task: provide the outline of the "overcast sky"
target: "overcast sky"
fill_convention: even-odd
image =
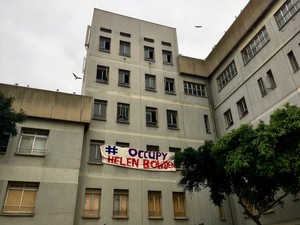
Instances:
[[[75,80],[72,72],[82,77],[82,67],[83,59],[86,54],[84,43],[87,25],[91,24],[94,7],[100,9],[176,28],[178,40],[179,54],[204,59],[208,55],[212,48],[220,39],[241,11],[245,7],[249,0],[0,0],[1,5],[0,10],[1,19],[0,24],[0,83],[15,84],[37,88],[63,92],[81,94],[81,80]],[[198,29],[194,25],[200,25],[203,27]]]

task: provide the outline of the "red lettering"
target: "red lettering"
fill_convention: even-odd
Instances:
[[[143,168],[145,169],[149,169],[150,165],[149,164],[149,160],[144,159],[143,162]]]
[[[108,163],[115,163],[113,162],[114,160],[114,156],[110,156],[109,154],[107,161],[108,159]]]

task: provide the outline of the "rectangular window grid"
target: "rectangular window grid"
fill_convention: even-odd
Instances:
[[[258,84],[262,97],[263,97],[267,94],[263,79],[261,78],[260,78],[257,80]]]
[[[157,126],[158,121],[157,112],[157,108],[147,107],[146,108],[146,125],[149,126]]]
[[[295,73],[298,69],[299,71],[299,65],[295,56],[293,52],[294,51],[290,51],[287,55],[288,55],[289,60],[293,70]]]
[[[190,95],[198,96],[202,97],[206,97],[207,96],[206,91],[205,85],[203,84],[188,82],[184,81],[184,90],[185,94]]]
[[[130,71],[126,70],[119,70],[119,78],[118,83],[120,86],[124,86],[129,87],[130,85]]]
[[[95,119],[106,120],[107,103],[107,101],[101,100],[96,100],[95,98],[94,102],[93,117]]]
[[[144,46],[144,56],[145,60],[155,61],[154,60],[154,48],[152,47]]]
[[[128,123],[129,121],[129,109],[130,105],[129,104],[119,103],[118,102],[117,109],[117,122],[124,122]]]
[[[175,80],[172,78],[165,78],[165,93],[170,94],[175,94]]]
[[[167,110],[167,122],[168,128],[174,129],[178,128],[177,119],[177,111],[169,110]]]
[[[97,65],[97,68],[96,81],[102,83],[108,83],[109,73],[109,67]]]
[[[108,51],[110,51],[110,47],[111,39],[107,37],[100,36],[99,41],[99,50],[104,51],[110,52]]]
[[[17,154],[29,155],[44,156],[46,155],[47,144],[48,140],[49,130],[34,129],[28,128],[23,128],[21,134],[19,143],[17,151]]]
[[[113,211],[113,216],[116,217],[128,217],[128,190],[114,190],[114,194]]]
[[[256,35],[241,52],[244,64],[245,64],[251,60],[257,53],[258,51],[264,47],[269,40],[270,40],[267,32],[266,27],[263,27]]]
[[[100,205],[101,193],[101,189],[93,189],[87,188],[85,192],[85,196],[83,210],[83,217],[86,218],[99,218],[100,216]]]
[[[161,191],[148,191],[148,216],[149,218],[154,217],[162,217],[161,197]]]
[[[9,182],[7,191],[5,201],[3,208],[3,213],[10,214],[34,214],[34,212],[36,201],[36,197],[39,186],[39,183],[35,183],[15,182]]]
[[[171,51],[163,50],[162,49],[163,63],[166,64],[172,64],[172,53]]]
[[[232,116],[231,111],[229,108],[224,114],[225,124],[226,124],[226,128],[228,128],[234,124]]]
[[[130,42],[122,41],[120,41],[120,49],[119,51],[120,55],[129,56],[130,56],[131,50],[131,46]]]
[[[100,147],[101,146],[105,144],[105,142],[100,140],[90,140],[90,146],[89,157],[89,161],[87,162],[97,164],[102,164],[102,157]]]
[[[145,77],[145,89],[149,91],[155,91],[156,89],[156,77],[157,76],[153,75],[146,74]]]
[[[244,97],[238,101],[237,104],[239,114],[240,118],[242,118],[249,113],[248,112],[248,111],[246,102]]]
[[[186,218],[186,206],[185,193],[183,192],[173,192],[173,202],[174,218]]]
[[[284,5],[274,14],[278,27],[281,28],[298,12],[300,7],[300,3],[299,0],[289,0],[284,3]]]
[[[237,71],[234,59],[224,70],[217,78],[218,91],[219,90],[220,90],[228,83],[232,80],[232,78],[236,76],[237,72]]]

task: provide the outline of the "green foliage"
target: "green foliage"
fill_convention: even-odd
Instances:
[[[243,125],[224,136],[215,142],[207,141],[197,150],[189,148],[182,153],[176,156],[175,163],[182,166],[182,177],[178,185],[190,191],[199,191],[203,188],[210,187],[211,199],[214,204],[220,205],[223,199],[229,194],[233,194],[237,195],[240,204],[244,207],[246,214],[259,224],[259,219],[262,214],[273,207],[282,204],[282,200],[286,195],[299,193],[300,187],[300,108],[294,106],[286,105],[283,109],[279,109],[274,112],[270,118],[269,124],[261,123],[255,128],[248,124]],[[251,209],[255,209],[254,211],[249,209],[249,204]]]
[[[17,134],[16,125],[16,123],[21,123],[25,121],[26,117],[25,112],[21,110],[20,112],[16,113],[12,107],[12,104],[14,100],[14,98],[10,97],[5,97],[0,91],[0,136],[2,136],[7,133],[8,133],[14,136]]]

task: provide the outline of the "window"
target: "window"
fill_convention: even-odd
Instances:
[[[169,147],[169,152],[172,152],[176,153],[181,152],[181,148],[173,147]]]
[[[222,221],[226,221],[225,211],[224,208],[223,204],[222,204],[218,207],[219,211],[219,219]]]
[[[146,147],[147,151],[159,151],[159,146],[151,145],[147,145]]]
[[[99,82],[104,83],[108,83],[109,71],[109,67],[97,65],[97,72],[96,81]]]
[[[169,42],[162,41],[161,43],[162,45],[171,47],[173,45]]]
[[[148,217],[162,217],[161,204],[161,191],[148,191]]]
[[[0,134],[0,154],[2,153],[6,153],[8,143],[10,138],[10,134]]]
[[[86,218],[99,218],[100,216],[100,205],[101,193],[101,189],[93,189],[87,188],[85,191],[85,195],[83,211],[83,217]]]
[[[157,126],[158,121],[157,114],[157,108],[146,107],[146,125],[149,126]]]
[[[126,147],[130,147],[130,144],[129,143],[121,142],[116,142],[116,146],[126,148]]]
[[[237,106],[240,118],[242,118],[249,113],[248,112],[248,111],[246,102],[244,97],[237,102]]]
[[[119,54],[122,55],[126,56],[130,56],[131,50],[131,46],[130,42],[122,41],[120,41],[120,47]]]
[[[293,70],[295,73],[298,69],[299,71],[299,66],[295,56],[293,52],[294,51],[290,51],[287,55],[288,55],[289,60]]]
[[[289,0],[285,2],[285,4],[274,14],[278,27],[280,28],[284,26],[299,10],[300,6],[300,4],[299,0]]]
[[[170,51],[162,50],[163,62],[165,64],[172,64],[172,52]]]
[[[39,186],[39,183],[19,182],[9,182],[7,191],[5,201],[3,208],[3,213],[12,214],[34,214],[35,207],[36,201],[36,197]]]
[[[104,141],[94,140],[90,140],[90,144],[89,161],[87,162],[97,164],[102,164],[102,158],[100,148],[100,146],[104,145],[105,143]]]
[[[178,128],[177,119],[177,111],[169,110],[167,110],[167,120],[168,128],[174,129],[175,127],[175,129]]]
[[[119,103],[118,102],[117,109],[117,122],[124,122],[128,123],[129,121],[129,106],[130,106],[129,104]]]
[[[233,77],[237,74],[237,71],[234,59],[224,70],[217,78],[218,91],[219,90],[221,90],[226,84],[230,82]]]
[[[145,60],[149,60],[154,61],[154,48],[152,47],[144,46],[144,56]]]
[[[175,94],[175,83],[174,79],[170,78],[165,78],[165,93],[171,94]]]
[[[271,89],[275,89],[277,85],[276,84],[273,74],[271,70],[268,70],[267,72],[267,76],[268,86],[267,88]]]
[[[185,193],[183,192],[173,192],[173,203],[174,217],[177,218],[185,218],[186,216],[186,208]]]
[[[144,41],[152,43],[154,43],[154,39],[149,38],[145,37],[144,36]]]
[[[131,37],[131,34],[122,32],[120,32],[120,35],[126,37]]]
[[[121,70],[120,68],[119,73],[119,79],[118,84],[121,86],[129,87],[130,83],[130,71],[125,70]]]
[[[107,103],[107,101],[101,100],[96,100],[95,98],[94,102],[93,119],[107,120],[106,119]]]
[[[208,115],[204,115],[204,121],[206,132],[207,134],[211,134],[210,126],[209,119]]]
[[[231,111],[229,108],[224,114],[225,121],[226,125],[226,128],[228,128],[234,124],[232,116]]]
[[[205,85],[203,84],[188,82],[184,81],[184,90],[185,94],[190,95],[205,97],[206,97],[206,92]]]
[[[244,64],[245,64],[252,59],[263,46],[270,40],[266,29],[264,26],[256,35],[241,52]]]
[[[156,89],[156,77],[157,76],[153,75],[146,74],[145,77],[145,86],[146,90],[151,91],[155,91]]]
[[[34,129],[27,128],[23,128],[22,130],[20,139],[17,151],[17,154],[30,155],[44,156],[46,154],[47,144],[49,132],[48,130]]]
[[[110,47],[111,39],[106,37],[100,36],[99,46],[99,50],[108,52],[110,51]]]
[[[264,83],[262,78],[260,78],[257,80],[259,87],[260,91],[263,98],[267,93],[266,92],[266,91]]]
[[[128,190],[114,190],[114,194],[113,211],[113,216],[116,217],[128,217]]]

